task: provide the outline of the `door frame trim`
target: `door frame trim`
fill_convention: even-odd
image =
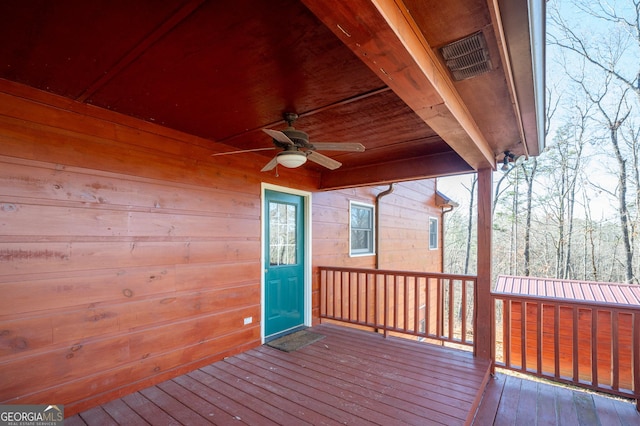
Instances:
[[[304,326],[310,327],[312,324],[312,290],[311,286],[312,276],[312,224],[311,220],[312,216],[312,194],[313,193],[262,182],[261,187],[260,199],[261,203],[260,209],[261,213],[261,234],[260,238],[261,250],[260,262],[261,278],[260,323],[261,343],[265,344],[265,322],[264,318],[265,308],[265,276],[264,267],[266,259],[265,247],[266,235],[267,217],[265,209],[265,191],[270,190],[293,195],[300,196],[304,199],[304,210],[303,214],[304,222],[304,278]]]

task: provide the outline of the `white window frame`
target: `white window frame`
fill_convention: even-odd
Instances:
[[[376,214],[374,205],[355,201],[350,201],[349,210],[349,253],[350,257],[373,256],[376,254],[376,249],[375,244],[376,240],[375,231],[375,225],[376,221],[375,214]],[[371,236],[370,240],[371,246],[370,250],[366,250],[361,249],[354,251],[352,248],[352,211],[354,207],[359,208],[365,208],[371,210]]]
[[[429,249],[432,250],[437,250],[439,247],[439,218],[435,217],[429,217]],[[435,223],[435,246],[432,245],[432,224]]]

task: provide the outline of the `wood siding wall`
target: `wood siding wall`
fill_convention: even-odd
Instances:
[[[376,249],[379,256],[379,268],[428,272],[440,272],[442,267],[442,257],[441,250],[429,250],[429,217],[436,217],[441,222],[442,216],[441,209],[435,206],[435,180],[423,180],[409,183],[396,184],[392,193],[381,197],[375,214],[380,215],[380,244]],[[376,263],[376,256],[349,256],[349,203],[353,201],[375,206],[378,194],[387,190],[389,186],[377,186],[327,192],[314,194],[313,216],[314,256],[314,263],[321,265],[363,267],[374,267]],[[443,240],[440,234],[439,248]]]
[[[261,290],[260,190],[262,181],[312,192],[317,187],[319,175],[305,168],[281,171],[279,179],[272,173],[257,172],[269,158],[259,155],[209,157],[214,143],[0,80],[0,295],[0,403],[63,403],[68,415],[260,344]],[[401,183],[394,194],[384,198],[381,206],[384,242],[382,267],[440,271],[440,251],[428,251],[428,215],[440,215],[433,205],[433,181]],[[313,193],[313,265],[374,266],[375,257],[348,257],[349,200],[374,203],[375,195],[387,187]],[[314,273],[314,319],[318,308],[318,278]],[[246,317],[253,317],[252,324],[243,325]]]
[[[441,222],[442,218],[441,208],[435,207],[435,180],[425,180],[395,184],[393,192],[380,198],[375,214],[380,215],[379,232],[381,237],[376,252],[379,257],[379,268],[425,272],[442,272],[442,250],[429,250],[429,217],[437,217]],[[322,192],[313,194],[313,265],[313,319],[319,318],[319,302],[320,276],[317,266],[342,266],[368,268],[376,268],[376,256],[350,256],[349,237],[350,201],[376,206],[376,197],[384,191],[388,190],[389,186],[356,188],[338,191]],[[439,235],[439,247],[442,247],[442,236]]]

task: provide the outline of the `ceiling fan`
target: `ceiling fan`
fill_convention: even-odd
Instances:
[[[268,171],[274,169],[278,164],[290,168],[295,168],[301,166],[309,160],[334,171],[343,164],[316,151],[318,150],[362,152],[366,149],[361,143],[344,143],[322,142],[310,143],[308,134],[293,127],[293,124],[298,117],[296,113],[283,113],[284,120],[288,123],[288,127],[281,131],[266,129],[261,129],[273,139],[274,147],[253,149],[212,154],[212,156],[260,151],[281,148],[281,152],[277,153],[275,157],[264,166],[261,171]]]

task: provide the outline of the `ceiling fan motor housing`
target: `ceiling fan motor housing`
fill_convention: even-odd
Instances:
[[[291,127],[282,131],[296,146],[301,147],[307,147],[309,144],[309,139],[308,134],[302,131],[295,129]]]

